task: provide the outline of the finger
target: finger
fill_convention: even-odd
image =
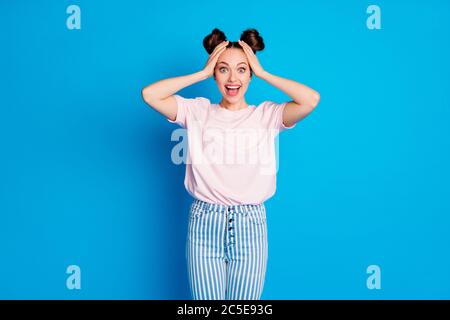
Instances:
[[[239,40],[239,43],[244,51],[246,50],[244,49],[247,49],[245,42]]]
[[[247,43],[241,40],[239,40],[239,42],[241,45],[241,46],[245,47],[249,47]]]
[[[251,56],[252,58],[256,56],[255,55],[252,49],[248,48],[247,47],[246,51],[250,58]]]
[[[222,46],[220,49],[219,47],[217,51],[213,53],[213,56],[214,58],[219,56],[226,48],[226,46]]]
[[[253,50],[252,50],[248,44],[243,41],[240,41],[240,42],[243,46],[245,48],[250,52],[248,53],[252,53],[254,54]]]
[[[251,56],[251,52],[250,54],[251,49],[246,48],[245,46],[243,49],[246,55],[250,58]]]
[[[215,49],[217,49],[225,46],[230,42],[228,41],[224,41],[222,42],[218,45],[217,45]]]
[[[248,51],[250,49],[251,51],[251,48],[243,41],[239,41],[239,42],[244,50],[244,51]]]
[[[225,52],[226,46],[225,46],[218,48],[217,46],[212,53],[211,53],[209,57],[210,59],[214,59],[214,58],[219,56],[224,50]]]
[[[220,55],[226,48],[226,46],[219,47],[217,46],[213,52],[212,54],[211,52],[210,59],[212,59],[212,60]]]
[[[221,53],[225,51],[225,48],[219,50],[213,55],[211,55],[210,60],[211,63],[216,64],[219,57]]]
[[[253,50],[246,44],[245,43],[244,47],[247,52],[251,55],[253,52]]]

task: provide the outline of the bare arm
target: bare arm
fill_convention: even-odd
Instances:
[[[195,83],[206,79],[212,75],[219,56],[226,48],[228,41],[223,41],[221,44],[217,45],[212,53],[211,53],[205,66],[202,70],[191,74],[166,79],[158,81],[143,88],[141,93],[145,102],[157,111],[171,120],[175,120],[177,115],[178,107],[174,94],[182,89]]]
[[[293,99],[293,101],[288,102],[283,112],[283,124],[288,127],[293,125],[305,117],[312,112],[320,100],[320,96],[318,92],[310,88],[303,84],[271,74],[265,71],[264,70],[260,77],[285,93]]]
[[[243,41],[239,41],[243,49],[256,76],[268,82],[285,93],[294,100],[287,103],[283,111],[283,124],[288,127],[293,125],[297,122],[306,117],[316,106],[319,103],[320,97],[319,93],[303,84],[271,74],[263,69],[252,49]]]
[[[202,70],[191,74],[161,80],[149,85],[142,89],[142,96],[145,102],[157,111],[171,120],[175,120],[177,113],[177,105],[174,94],[182,89],[195,83],[206,79],[207,77],[206,73]]]

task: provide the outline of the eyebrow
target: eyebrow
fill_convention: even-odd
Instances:
[[[228,63],[224,62],[220,62],[217,64],[222,64],[220,63],[228,65]],[[248,64],[245,62],[241,62],[236,65],[244,64]]]

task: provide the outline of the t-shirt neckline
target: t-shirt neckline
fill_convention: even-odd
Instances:
[[[240,113],[244,111],[250,110],[250,109],[254,107],[254,105],[249,105],[245,108],[244,108],[237,110],[229,110],[223,107],[219,104],[215,103],[214,105],[215,105],[217,109],[222,110],[225,112],[233,114]]]

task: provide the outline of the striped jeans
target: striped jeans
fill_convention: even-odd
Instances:
[[[263,291],[268,255],[266,213],[264,203],[256,205],[225,205],[208,203],[195,198],[190,209],[186,248],[186,255],[190,288],[193,300],[259,300]]]

